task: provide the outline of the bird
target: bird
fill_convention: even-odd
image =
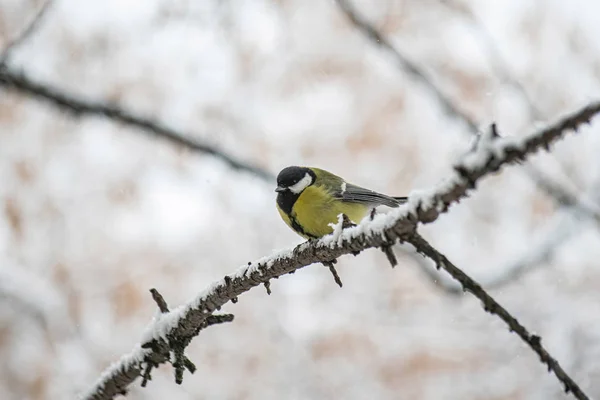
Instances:
[[[407,201],[407,197],[394,197],[379,193],[347,182],[342,178],[328,171],[314,167],[296,166],[290,166],[281,170],[277,176],[276,199],[277,210],[285,223],[298,234],[306,239],[317,239],[333,232],[333,227],[338,221],[338,216],[344,213],[353,223],[358,223],[373,209],[378,206],[397,207]]]

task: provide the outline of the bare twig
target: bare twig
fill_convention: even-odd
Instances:
[[[11,265],[4,261],[0,266],[0,304],[8,304],[9,308],[15,308],[21,318],[31,317],[40,324],[44,331],[50,335],[67,334],[75,332],[76,328],[66,309],[65,294],[42,276],[28,271],[26,267],[19,265]],[[33,291],[36,296],[30,296]]]
[[[334,265],[337,261],[338,260],[334,260],[332,261],[326,261],[322,263],[324,266],[328,267],[328,268],[332,275],[336,284],[341,288],[343,287],[342,281],[341,280]]]
[[[46,0],[22,31],[11,40],[8,43],[0,54],[0,65],[5,64],[10,58],[15,49],[24,43],[27,39],[31,37],[40,26],[42,21],[47,14],[54,2],[54,0]]]
[[[581,226],[576,226],[573,222],[573,218],[568,218],[567,220],[557,224],[538,244],[534,245],[531,249],[514,261],[509,263],[503,268],[501,273],[496,276],[481,281],[482,286],[487,290],[497,289],[513,282],[518,281],[520,277],[550,261],[554,253],[566,242],[577,233],[582,231]],[[447,280],[440,276],[429,264],[429,260],[422,257],[417,254],[411,249],[401,249],[421,267],[421,270],[434,285],[441,290],[450,295],[461,295],[464,293],[459,283],[453,280]]]
[[[353,8],[348,0],[335,0],[340,8],[354,25],[374,44],[382,48],[392,55],[399,67],[408,74],[416,81],[426,87],[437,100],[443,110],[450,116],[459,120],[467,125],[470,131],[477,133],[478,129],[477,124],[467,115],[456,107],[453,101],[438,88],[418,65],[410,60],[370,23]]]
[[[547,365],[549,370],[553,372],[562,383],[566,393],[572,392],[577,399],[584,400],[590,399],[588,397],[577,384],[562,368],[559,364],[547,351],[541,343],[541,337],[529,333],[527,329],[514,317],[488,294],[480,285],[452,263],[442,254],[434,248],[421,236],[415,232],[405,240],[413,245],[420,253],[434,261],[438,269],[442,268],[447,272],[462,285],[463,290],[470,292],[482,302],[485,311],[498,316],[501,319],[508,325],[510,331],[514,332],[538,354],[541,361]]]
[[[384,245],[380,247],[380,248],[385,255],[392,268],[394,268],[398,263],[397,259],[393,250],[393,246],[385,245]],[[376,214],[376,210],[374,207],[371,211],[370,216],[370,220],[373,220]],[[355,256],[359,253],[354,253]]]
[[[169,309],[167,304],[163,297],[158,291],[157,289],[153,288],[150,291],[153,299],[156,303],[161,313],[168,313]]]
[[[206,327],[218,324],[220,324],[228,322],[232,322],[234,319],[234,315],[232,314],[222,314],[218,315],[212,315],[206,318]]]
[[[155,120],[137,115],[126,109],[100,101],[87,100],[66,92],[62,90],[34,80],[26,76],[23,72],[13,70],[5,66],[0,65],[0,87],[35,97],[63,110],[78,116],[85,115],[104,117],[141,130],[156,137],[197,152],[211,155],[219,159],[234,169],[250,173],[266,181],[271,181],[275,179],[271,173],[260,167],[251,165],[228,154],[216,147],[193,138],[191,134],[183,134]]]
[[[513,88],[523,99],[527,107],[531,118],[539,120],[543,118],[543,113],[536,106],[523,85],[515,78],[506,61],[502,56],[500,51],[494,40],[492,35],[485,25],[481,24],[475,15],[468,9],[457,4],[453,1],[441,0],[440,3],[452,11],[465,19],[477,32],[476,38],[482,43],[487,55],[494,73],[506,84]]]
[[[268,295],[271,295],[272,292],[271,291],[270,281],[267,281],[263,283],[263,284]]]
[[[337,235],[330,235],[318,240],[311,240],[292,249],[269,256],[242,267],[236,272],[213,284],[195,299],[175,312],[168,313],[151,325],[143,345],[139,346],[103,373],[95,385],[84,395],[85,399],[110,399],[122,392],[139,376],[147,363],[162,364],[169,361],[170,348],[165,345],[165,336],[172,342],[184,344],[183,349],[206,325],[207,318],[223,305],[254,287],[314,263],[321,263],[336,259],[343,255],[396,243],[413,237],[417,224],[433,222],[453,204],[466,196],[484,176],[496,171],[504,165],[532,154],[541,149],[547,149],[568,131],[574,132],[580,125],[587,122],[600,111],[600,102],[595,102],[549,127],[518,139],[497,139],[479,146],[477,150],[455,165],[454,171],[450,177],[430,191],[412,195],[406,204],[386,214],[375,216],[373,220],[365,219],[358,226],[345,229]],[[530,346],[537,346],[535,338],[529,337]]]
[[[599,230],[600,228],[600,210],[596,205],[581,200],[578,196],[567,190],[544,174],[540,171],[536,170],[530,170],[531,176],[535,178],[535,180],[539,187],[544,189],[545,192],[551,194],[561,205],[572,208],[579,216],[587,218],[594,222]]]
[[[577,227],[571,223],[571,227],[558,228],[552,231],[545,240],[534,249],[526,254],[520,259],[508,266],[505,273],[497,277],[484,285],[488,290],[495,289],[516,281],[521,277],[532,270],[549,262],[554,258],[554,254],[558,251],[561,246],[568,242],[568,239],[578,232],[582,231],[581,226]]]
[[[385,255],[392,268],[394,268],[398,263],[397,259],[393,250],[392,246],[382,246],[381,248]]]

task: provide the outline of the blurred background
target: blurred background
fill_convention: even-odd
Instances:
[[[430,85],[434,86],[482,130],[495,121],[504,136],[521,135],[580,107],[600,92],[600,3],[594,0],[507,0],[501,1],[452,0],[354,1],[355,12],[388,37],[403,58],[416,66],[430,86],[401,66],[397,57],[352,24],[338,2],[315,0],[54,0],[29,36],[12,50],[6,64],[34,79],[79,97],[114,104],[163,123],[274,175],[287,165],[302,164],[325,168],[361,185],[397,196],[430,187],[447,176],[454,161],[469,149],[474,133],[464,121],[446,112]],[[280,220],[274,205],[274,182],[231,167],[212,156],[192,151],[104,118],[70,115],[25,93],[0,87],[0,399],[68,399],[89,388],[108,365],[133,348],[157,309],[147,290],[156,286],[172,307],[187,301],[212,282],[249,261],[302,241]],[[155,371],[147,389],[132,384],[129,399],[473,399],[490,400],[567,398],[558,382],[520,340],[470,296],[457,292],[453,282],[402,246],[395,247],[400,263],[393,271],[379,250],[341,259],[337,268],[345,287],[338,289],[326,268],[316,265],[272,282],[272,295],[257,287],[223,309],[236,315],[235,322],[204,330],[187,349],[199,370],[177,386],[170,365]],[[545,346],[590,396],[600,398],[600,218],[591,215],[600,201],[600,120],[559,143],[552,151],[486,179],[476,192],[422,232],[431,243],[482,284],[530,330],[542,336]],[[0,50],[20,35],[45,2],[29,0],[0,0]],[[559,203],[549,188],[540,186],[542,176],[586,204],[586,211]]]

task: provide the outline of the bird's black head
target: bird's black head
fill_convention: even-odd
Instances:
[[[316,175],[310,168],[295,166],[291,166],[283,169],[277,176],[277,185],[276,192],[280,193],[287,192],[291,192],[294,194],[299,194],[307,187],[314,183]]]

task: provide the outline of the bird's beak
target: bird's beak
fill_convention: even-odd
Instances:
[[[283,192],[287,189],[286,188],[281,186],[278,186],[275,190],[275,192],[279,192],[277,193]]]

